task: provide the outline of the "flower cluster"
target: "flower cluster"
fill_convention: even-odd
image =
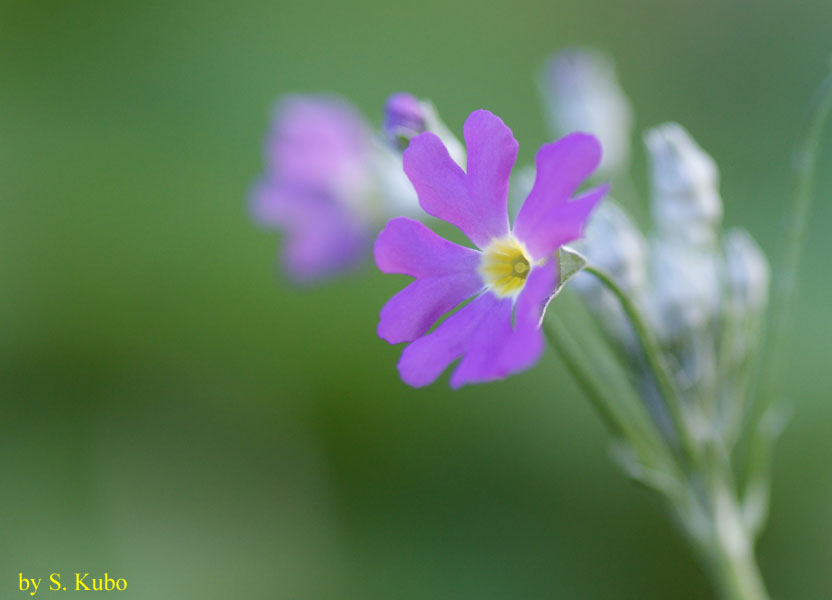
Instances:
[[[758,347],[770,276],[766,257],[744,229],[721,230],[722,206],[715,163],[678,124],[670,123],[649,130],[645,136],[651,171],[651,232],[646,237],[617,205],[607,202],[588,225],[585,239],[575,246],[593,264],[603,268],[645,314],[672,369],[680,391],[687,399],[692,419],[698,420],[698,431],[711,428],[736,436],[741,422],[734,390],[728,394],[730,386],[747,384],[743,381],[753,350]],[[587,306],[601,317],[602,326],[631,358],[631,366],[642,378],[643,394],[656,394],[651,377],[634,348],[638,345],[631,327],[616,298],[595,279],[583,273],[575,279],[574,289],[585,298]],[[720,396],[723,405],[716,416],[700,414],[706,407],[694,399]]]
[[[356,110],[338,97],[294,96],[280,102],[266,147],[267,171],[252,193],[251,212],[260,224],[285,230],[284,265],[297,281],[316,281],[361,263],[368,242],[387,217],[398,215],[386,224],[375,243],[375,260],[382,272],[407,274],[417,279],[383,306],[378,334],[392,344],[408,342],[398,366],[403,380],[416,387],[432,383],[453,361],[462,358],[451,379],[452,387],[501,378],[535,364],[543,350],[541,327],[544,309],[569,274],[559,267],[560,247],[581,237],[587,217],[609,188],[602,185],[570,199],[602,160],[601,145],[592,135],[573,133],[541,148],[536,157],[535,173],[513,226],[509,227],[508,204],[509,179],[519,147],[510,129],[494,114],[483,110],[473,112],[464,125],[465,148],[445,126],[431,103],[402,92],[390,95],[385,106],[382,136],[375,136]],[[415,218],[429,215],[458,226],[478,248],[460,246],[437,236]],[[444,315],[470,299],[467,304],[432,329]],[[424,214],[414,211],[416,196]]]
[[[267,169],[251,196],[255,220],[286,231],[284,261],[289,272],[301,281],[317,280],[362,262],[374,236],[374,259],[380,271],[414,278],[381,308],[377,334],[391,344],[407,344],[397,365],[402,381],[416,388],[434,383],[453,363],[451,387],[500,379],[535,365],[544,350],[544,316],[550,342],[611,431],[616,457],[629,475],[662,494],[726,598],[765,600],[767,594],[753,558],[753,545],[766,519],[771,448],[782,421],[770,401],[752,407],[757,359],[768,300],[770,273],[766,258],[745,229],[723,230],[718,166],[682,126],[671,122],[648,130],[644,137],[649,163],[649,203],[642,200],[628,177],[633,115],[608,57],[593,51],[569,50],[550,59],[539,80],[553,141],[539,148],[533,165],[514,170],[519,144],[501,119],[485,109],[472,112],[463,125],[464,148],[439,118],[432,104],[406,93],[391,94],[385,106],[382,131],[377,135],[348,103],[333,97],[293,97],[280,102],[266,149]],[[781,312],[774,311],[775,334],[787,306],[809,203],[808,190],[820,128],[832,108],[831,78],[807,136],[785,262],[786,285],[777,286]],[[544,315],[567,281],[601,329],[581,326],[587,315]],[[459,228],[474,247],[458,244],[440,236],[417,218],[429,216]],[[612,186],[593,184],[593,176],[615,181],[616,197],[599,204]],[[736,452],[742,438],[748,441],[745,453]]]

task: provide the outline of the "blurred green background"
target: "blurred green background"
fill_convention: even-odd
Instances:
[[[533,371],[500,383],[451,392],[445,381],[416,392],[399,382],[394,365],[400,350],[375,338],[376,312],[401,281],[366,269],[338,282],[299,292],[275,270],[276,236],[253,227],[244,208],[247,189],[262,167],[261,146],[272,101],[283,92],[329,90],[351,97],[376,124],[387,93],[402,89],[433,99],[456,132],[471,109],[487,107],[503,117],[520,141],[523,163],[546,138],[532,75],[550,51],[572,44],[600,46],[615,56],[623,85],[634,103],[640,129],[671,118],[684,124],[721,165],[727,224],[747,226],[770,254],[778,248],[792,153],[811,93],[826,70],[831,49],[832,3],[704,0],[442,2],[32,2],[0,2],[0,598],[22,597],[16,578],[81,571],[127,578],[129,598],[565,598],[696,599],[712,597],[707,580],[651,495],[628,482],[612,464],[601,424],[551,352]],[[758,550],[762,568],[775,598],[832,598],[832,371],[827,366],[832,336],[829,226],[832,221],[832,136],[826,132],[786,386],[796,412],[778,450],[771,522]],[[645,171],[641,148],[636,144],[636,173]]]

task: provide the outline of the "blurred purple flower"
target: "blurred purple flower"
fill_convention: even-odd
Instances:
[[[336,97],[299,95],[287,97],[278,104],[266,145],[266,172],[255,186],[251,196],[251,211],[255,220],[264,226],[282,229],[286,234],[282,256],[285,268],[297,281],[314,281],[355,265],[363,255],[373,234],[373,141],[371,133],[361,116],[346,102]]]
[[[418,221],[402,217],[391,220],[375,242],[375,261],[382,272],[410,275],[416,279],[389,300],[381,311],[378,335],[390,343],[410,342],[397,365],[403,381],[417,388],[432,383],[455,359],[462,358],[451,377],[452,387],[498,379],[532,366],[542,353],[543,341],[540,329],[543,313],[558,284],[556,253],[560,246],[579,237],[591,211],[609,188],[602,184],[570,202],[570,197],[599,164],[602,150],[594,136],[576,133],[541,148],[536,156],[537,178],[511,230],[507,210],[509,178],[519,147],[510,129],[498,117],[483,109],[470,114],[463,129],[468,156],[467,173],[453,160],[439,137],[429,131],[414,137],[404,155],[404,170],[415,188],[422,208],[429,214],[459,227],[479,249],[475,250],[441,238]],[[443,321],[434,331],[427,333],[440,317],[472,296],[472,301]]]

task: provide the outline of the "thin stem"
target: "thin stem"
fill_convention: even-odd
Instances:
[[[545,336],[552,347],[559,353],[581,388],[601,417],[605,425],[614,436],[625,437],[624,428],[614,414],[610,407],[610,403],[606,396],[606,391],[594,374],[591,366],[572,341],[560,320],[554,317],[549,317],[544,328]]]
[[[590,360],[563,323],[556,316],[550,315],[546,321],[544,332],[549,343],[560,355],[568,368],[612,435],[617,438],[627,440],[637,453],[644,464],[654,468],[673,469],[669,462],[673,457],[669,457],[658,433],[651,430],[651,424],[646,417],[640,418],[625,410],[624,404],[603,382],[595,363]]]
[[[610,291],[616,296],[633,327],[640,342],[644,356],[652,372],[669,413],[673,421],[683,452],[690,463],[694,463],[697,455],[696,449],[687,426],[681,402],[681,396],[672,377],[663,361],[656,340],[633,302],[613,280],[610,276],[596,267],[589,265],[584,270],[594,276]]]
[[[803,141],[795,160],[795,180],[790,199],[790,209],[780,262],[775,272],[775,283],[770,320],[771,326],[768,339],[766,355],[761,362],[760,377],[765,379],[759,386],[760,396],[754,415],[758,418],[778,394],[784,353],[791,319],[799,265],[805,243],[807,226],[812,200],[812,185],[821,133],[832,109],[832,75],[829,75],[820,86]]]

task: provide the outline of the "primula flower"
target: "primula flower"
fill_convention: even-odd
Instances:
[[[472,249],[445,240],[417,221],[404,217],[391,220],[375,242],[375,261],[382,272],[410,275],[416,279],[388,301],[381,311],[378,335],[390,343],[410,342],[397,365],[403,381],[417,387],[432,383],[453,361],[462,358],[451,377],[452,387],[498,379],[534,365],[543,350],[541,323],[545,307],[555,292],[558,281],[556,253],[560,246],[580,237],[589,214],[609,188],[601,185],[570,201],[571,196],[601,161],[601,146],[593,136],[576,132],[541,148],[536,157],[536,180],[512,227],[508,224],[507,199],[510,175],[519,145],[503,121],[484,109],[470,114],[463,129],[467,153],[467,173],[453,160],[439,137],[428,131],[413,138],[403,156],[405,173],[413,184],[422,208],[429,214],[459,227],[478,248]],[[471,301],[429,331],[441,316],[471,297]]]
[[[266,146],[267,170],[252,192],[251,210],[256,221],[263,225],[285,230],[287,236],[283,253],[284,266],[294,278],[301,281],[312,281],[352,266],[362,257],[374,232],[373,205],[373,136],[362,118],[349,104],[335,97],[319,96],[291,96],[279,103]]]

